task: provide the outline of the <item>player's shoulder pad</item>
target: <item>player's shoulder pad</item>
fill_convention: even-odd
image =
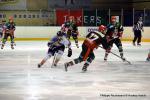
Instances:
[[[57,36],[55,36],[50,40],[53,41],[54,41],[54,42],[58,40]]]
[[[124,29],[122,25],[120,24],[122,23],[117,22],[117,25],[119,29],[123,31]]]

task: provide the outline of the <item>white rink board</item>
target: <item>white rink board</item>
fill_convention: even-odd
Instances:
[[[38,26],[39,27],[31,26],[17,26],[16,29],[15,34],[17,38],[48,38],[54,36],[59,29],[60,31],[60,27],[55,27],[51,26],[53,27],[41,26],[42,27]],[[79,27],[79,32],[82,38],[83,37],[90,31],[95,30],[98,28],[96,27]],[[128,39],[134,38],[133,37],[132,27],[124,27],[124,31],[123,38]],[[150,39],[150,27],[144,27],[143,39]]]

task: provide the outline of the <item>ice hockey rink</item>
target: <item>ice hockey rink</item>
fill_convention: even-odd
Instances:
[[[46,53],[48,48],[47,45],[47,41],[26,41],[18,42],[17,40],[15,49],[13,51],[10,47],[8,42],[3,50],[0,50],[0,99],[3,100],[150,100],[150,62],[146,62],[146,58],[150,48],[150,43],[142,43],[142,46],[133,46],[131,42],[123,42],[124,54],[127,60],[131,61],[132,65],[127,64],[129,63],[124,62],[115,56],[111,54],[109,55],[108,62],[103,61],[104,54],[104,50],[100,48],[94,51],[96,57],[88,69],[87,73],[82,73],[81,71],[83,63],[74,66],[69,68],[67,73],[64,70],[64,63],[78,57],[81,51],[81,47],[79,49],[75,47],[74,42],[72,42],[72,47],[73,53],[72,57],[68,58],[67,55],[67,51],[65,51],[64,55],[56,68],[51,68],[52,58],[47,61],[45,65],[41,68],[37,68],[37,64],[42,60]],[[118,51],[114,44],[112,51],[113,52],[118,54]],[[80,47],[81,45],[82,42],[80,42]]]

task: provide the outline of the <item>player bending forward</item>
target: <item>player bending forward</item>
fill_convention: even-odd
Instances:
[[[66,37],[65,33],[64,33],[60,31],[58,31],[56,36],[53,37],[49,43],[48,41],[48,48],[49,46],[48,52],[45,58],[38,64],[38,68],[39,68],[50,58],[55,55],[56,52],[57,54],[57,55],[53,65],[56,66],[57,66],[57,64],[59,61],[64,52],[66,46],[67,48],[68,46],[68,57],[71,57],[72,53],[71,44],[70,42]]]
[[[102,34],[105,30],[100,26],[99,30],[100,32],[91,32],[87,35],[85,40],[84,41],[82,45],[82,50],[79,57],[73,60],[74,61],[67,62],[63,65],[65,65],[65,71],[67,71],[69,66],[74,66],[72,65],[80,63],[84,61],[85,61],[85,62],[82,69],[83,72],[87,71],[87,68],[94,59],[95,57],[93,50],[98,48],[99,45],[102,44],[103,48],[106,49],[108,48],[107,42],[102,37],[100,34],[101,31]]]
[[[3,40],[2,43],[1,49],[3,49],[8,38],[10,35],[11,43],[11,48],[14,49],[14,44],[15,46],[14,39],[14,34],[15,28],[15,24],[12,17],[11,18],[10,16],[9,21],[10,22],[6,23],[6,27]]]

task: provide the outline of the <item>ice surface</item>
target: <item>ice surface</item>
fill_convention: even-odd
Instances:
[[[29,42],[23,41],[25,42],[16,42],[17,46],[12,51],[8,43],[3,50],[0,50],[0,100],[150,100],[150,62],[145,61],[150,48],[150,43],[142,43],[141,47],[137,47],[132,46],[132,44],[127,42],[123,42],[124,53],[127,60],[131,61],[132,65],[122,61],[114,55],[110,54],[107,62],[103,61],[104,54],[104,50],[100,48],[95,51],[96,58],[95,59],[88,69],[87,73],[81,73],[81,68],[82,70],[83,63],[74,66],[69,68],[67,73],[64,70],[64,65],[63,67],[64,62],[69,61],[79,56],[81,50],[81,46],[79,49],[75,47],[73,41],[73,54],[71,58],[67,58],[67,51],[65,51],[64,55],[59,63],[57,68],[50,68],[52,59],[48,60],[42,68],[38,69],[37,65],[42,59],[45,55],[47,51],[47,41],[39,41]],[[114,46],[112,50],[113,52],[118,54],[118,49]],[[111,94],[114,95],[137,95],[135,96],[110,96]],[[145,95],[143,96],[137,96],[138,95]]]

